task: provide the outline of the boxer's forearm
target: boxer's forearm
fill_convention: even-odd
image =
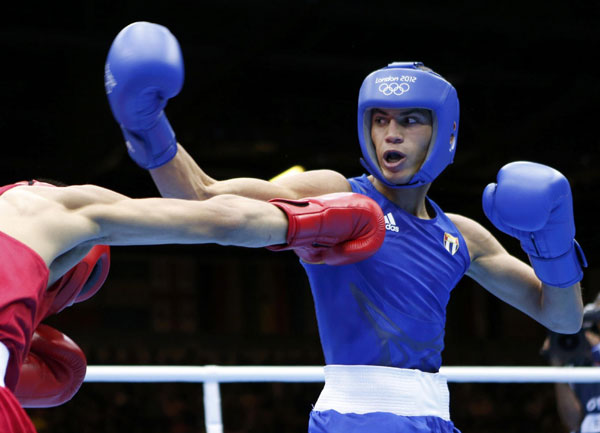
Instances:
[[[206,174],[198,165],[182,146],[178,144],[178,151],[174,158],[166,164],[151,170],[150,173],[154,182],[162,196],[168,198],[175,198],[195,200],[204,200],[210,198],[213,194],[210,193],[209,189],[216,181]]]

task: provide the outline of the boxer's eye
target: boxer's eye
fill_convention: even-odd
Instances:
[[[424,124],[423,119],[422,119],[418,116],[410,115],[412,116],[407,116],[398,118],[397,120],[398,124],[403,125],[407,125]]]
[[[375,116],[373,120],[373,124],[382,125],[384,125],[388,123],[388,119],[382,116]]]

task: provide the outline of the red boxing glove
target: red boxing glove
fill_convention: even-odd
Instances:
[[[87,364],[85,356],[79,346],[63,333],[45,324],[40,324],[34,333],[30,350],[21,369],[20,376],[14,393],[21,405],[26,408],[53,407],[69,401],[79,389],[85,377]]]
[[[273,199],[269,202],[281,209],[288,217],[288,224],[287,244],[266,247],[272,251],[293,250],[306,263],[324,263],[330,265],[342,265],[354,263],[366,259],[375,253],[382,244],[385,236],[385,225],[383,213],[378,204],[367,196],[355,193],[334,193],[312,198],[307,198],[299,200]]]

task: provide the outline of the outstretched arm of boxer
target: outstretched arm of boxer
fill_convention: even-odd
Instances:
[[[249,247],[261,247],[284,241],[287,228],[287,221],[284,214],[266,203],[230,195],[224,195],[200,203],[191,201],[171,199],[147,199],[125,200],[109,205],[91,206],[81,212],[99,225],[100,235],[107,238],[109,245],[119,245],[181,243],[214,243],[224,245],[235,245]]]
[[[385,233],[382,212],[374,201],[362,195],[353,193],[339,194],[334,197],[306,199],[294,206],[278,206],[266,202],[230,195],[223,195],[202,201],[156,198],[132,199],[107,189],[91,185],[58,188],[41,187],[14,188],[4,193],[0,202],[0,230],[31,247],[43,258],[50,268],[52,281],[52,263],[57,262],[64,269],[79,262],[93,244],[120,245],[187,244],[212,243],[247,247],[286,246],[290,249],[331,248],[328,261],[338,264],[344,262],[344,258],[330,257],[336,255],[365,258],[365,253],[374,253],[381,244]],[[303,210],[308,208],[315,210],[308,215]]]
[[[383,213],[375,201],[363,195],[352,193],[337,193],[283,203],[279,198],[269,203],[232,195],[220,195],[204,201],[194,201],[174,199],[136,199],[120,200],[112,204],[91,205],[81,210],[80,214],[91,221],[96,243],[111,245],[131,245],[181,243],[189,244],[210,243],[248,247],[278,246],[273,250],[295,249],[302,258],[312,263],[345,264],[356,262],[372,255],[382,244],[385,234]]]

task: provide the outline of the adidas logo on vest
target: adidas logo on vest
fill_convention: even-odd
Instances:
[[[399,232],[399,229],[391,212],[388,213],[388,214],[384,216],[386,230],[392,231],[395,232]]]

